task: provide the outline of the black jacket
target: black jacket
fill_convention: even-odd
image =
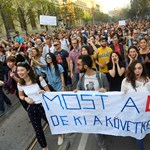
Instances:
[[[0,61],[0,80],[2,80],[3,82],[4,78],[3,67],[3,63],[4,62]]]

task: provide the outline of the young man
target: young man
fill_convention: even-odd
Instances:
[[[43,48],[42,57],[45,58],[45,55],[50,52],[53,53],[54,53],[55,50],[52,44],[52,38],[51,37],[47,37],[45,38],[46,42],[45,40],[45,46]]]
[[[98,71],[93,70],[92,67],[92,60],[90,56],[88,55],[80,55],[78,58],[78,68],[80,73],[83,73],[80,78],[79,80],[77,89],[80,90],[85,90],[94,91],[105,92],[109,90],[109,86],[107,78],[105,74]],[[106,150],[105,146],[104,141],[103,135],[99,134],[97,135],[96,136],[96,137],[98,144],[100,148],[100,150]]]
[[[96,62],[99,67],[99,71],[104,73],[107,75],[107,79],[109,77],[107,64],[109,63],[110,55],[112,53],[112,49],[111,48],[107,46],[107,40],[105,36],[101,36],[100,40],[100,44],[101,46],[102,47],[98,48],[98,61]]]
[[[70,42],[72,42],[73,49],[69,52],[70,66],[71,75],[71,79],[73,79],[75,73],[75,78],[77,82],[79,79],[79,73],[77,65],[78,56],[81,54],[81,49],[78,44],[78,40],[76,39],[74,39]]]
[[[70,69],[69,58],[69,54],[66,50],[62,49],[61,44],[62,43],[58,40],[55,40],[53,44],[56,50],[54,53],[55,57],[56,55],[57,62],[63,66],[64,70],[64,74],[65,84],[70,91],[71,89],[71,85],[72,85],[70,77],[69,78],[70,73]]]

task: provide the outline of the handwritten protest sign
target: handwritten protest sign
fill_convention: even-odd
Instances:
[[[150,133],[150,93],[144,92],[146,93],[136,93],[136,92],[125,94],[121,92],[111,92],[101,93],[90,91],[80,91],[76,93],[70,92],[47,92],[41,95],[42,101],[51,130],[52,134],[76,133],[97,133],[113,135],[120,136],[129,136],[134,137],[138,139],[142,139],[148,133]]]
[[[57,26],[56,16],[50,16],[40,15],[40,24],[42,25],[46,25]]]
[[[125,20],[119,20],[118,22],[119,26],[125,26],[126,24]]]

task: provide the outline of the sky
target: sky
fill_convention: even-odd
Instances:
[[[126,6],[130,4],[130,0],[94,0],[98,3],[99,3],[102,8],[102,9],[104,13],[108,13],[110,10],[114,10],[116,8],[121,8]]]

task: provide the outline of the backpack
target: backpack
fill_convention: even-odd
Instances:
[[[37,76],[37,83],[42,90],[44,90],[44,88],[42,87],[39,77],[41,76]],[[53,87],[49,84],[47,82],[48,88],[49,86],[50,91],[55,91]]]

